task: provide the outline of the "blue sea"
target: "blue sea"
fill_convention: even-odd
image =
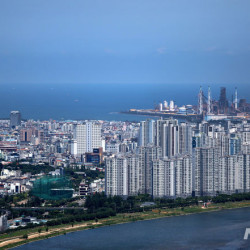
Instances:
[[[142,109],[153,108],[160,102],[174,100],[178,106],[186,104],[197,104],[197,97],[199,90],[200,84],[155,84],[150,84],[0,84],[0,118],[8,118],[11,110],[20,110],[23,119],[36,119],[45,120],[49,119],[62,120],[94,119],[107,120],[138,120],[145,119],[145,117],[118,113],[121,111],[128,110],[132,108],[137,108]],[[212,97],[217,99],[219,97],[220,87],[223,86],[227,87],[227,97],[230,102],[236,85],[238,88],[238,97],[250,100],[250,86],[247,84],[238,85],[216,84],[210,84],[212,91]],[[208,84],[203,84],[203,89],[206,96]]]

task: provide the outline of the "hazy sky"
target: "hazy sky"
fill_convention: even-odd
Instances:
[[[250,83],[250,0],[233,0],[88,0],[0,0],[0,83],[130,83]]]

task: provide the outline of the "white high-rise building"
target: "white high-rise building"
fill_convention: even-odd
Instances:
[[[87,152],[92,152],[94,148],[98,148],[102,146],[101,131],[101,124],[92,122],[87,122],[83,124],[79,124],[75,127],[74,134],[74,139],[76,140],[77,144],[77,155],[81,155]]]
[[[175,158],[170,160],[165,158],[164,160],[160,159],[153,160],[152,165],[153,163],[152,172],[152,195],[155,197],[173,197],[188,196],[192,194],[192,161],[190,156],[183,156],[185,157]]]
[[[148,120],[146,121],[142,121],[140,124],[139,141],[139,145],[142,146],[147,146],[149,144],[155,144],[155,121],[153,120]]]
[[[139,158],[137,155],[133,154],[128,156],[127,155],[128,173],[128,192],[130,196],[133,195],[138,195],[138,193],[142,193],[142,171],[139,164]]]
[[[170,102],[170,111],[174,111],[175,106],[174,105],[174,101],[172,99]]]
[[[158,158],[161,154],[161,147],[149,146],[147,147],[140,147],[138,150],[138,154],[118,154],[114,156],[108,157],[105,159],[106,169],[105,168],[106,194],[109,195],[119,195],[123,196],[132,195],[136,195],[140,193],[145,193],[152,194],[152,161]]]
[[[161,103],[159,103],[159,111],[162,111],[163,109],[163,104]]]
[[[76,140],[72,140],[71,142],[70,153],[75,156],[77,155],[77,144]]]
[[[243,183],[243,190],[238,190],[240,191],[249,192],[250,190],[250,155],[248,154],[239,154],[237,157],[238,164],[240,169],[243,169],[239,172],[243,174],[239,174],[239,183]]]
[[[219,189],[219,152],[218,148],[214,148],[210,147],[212,148],[196,148],[194,154],[194,163],[193,161],[194,167],[194,187],[193,187],[196,194],[197,195],[215,195],[216,193]]]
[[[162,157],[172,157],[179,154],[179,144],[181,144],[181,154],[191,153],[191,144],[192,138],[191,129],[190,125],[184,123],[178,126],[178,120],[173,119],[169,119],[165,120],[164,119],[155,121],[153,120],[142,121],[140,124],[140,128],[139,145],[142,146],[153,145],[158,146],[162,148]],[[178,136],[181,135],[181,137]]]
[[[102,148],[104,153],[106,150],[106,144],[105,139],[102,139],[101,144],[102,142]]]
[[[117,155],[119,156],[111,157],[109,157],[105,159],[105,163],[106,167],[105,172],[105,189],[106,195],[116,196],[114,195],[127,196],[128,194],[128,166],[126,157]]]
[[[166,100],[163,102],[163,106],[164,110],[167,110],[168,106],[168,102]]]
[[[152,120],[142,121],[140,124],[140,129],[139,146],[146,146],[150,144],[153,145],[158,146],[162,148],[162,157],[172,157],[179,154],[179,144],[181,143],[182,149],[182,153],[186,154],[187,152],[191,153],[191,140],[192,142],[191,133],[191,127],[186,124],[182,124],[181,131],[181,141],[179,139],[179,129],[180,125],[178,125],[178,120],[174,119],[169,119],[165,120],[161,119],[156,121]]]
[[[106,175],[107,179],[106,186],[106,193],[112,195],[135,195],[139,193],[144,193],[149,194],[155,197],[186,197],[191,195],[201,196],[206,195],[213,196],[219,193],[231,194],[234,193],[250,192],[250,125],[245,122],[232,124],[226,124],[227,126],[212,124],[208,122],[202,122],[197,126],[187,123],[180,123],[175,119],[160,119],[156,121],[152,120],[141,122],[139,139],[140,147],[135,149],[133,145],[130,150],[134,153],[128,154],[126,149],[123,155],[115,156],[114,161],[107,157]]]
[[[192,128],[189,124],[185,123],[181,123],[179,126],[179,153],[183,155],[186,154],[191,154],[192,152]]]
[[[106,194],[112,196],[117,195],[124,196],[133,195],[137,195],[138,193],[142,193],[142,173],[141,169],[139,165],[139,160],[138,156],[134,154],[128,155],[124,155],[120,154],[115,156],[105,158],[106,169],[105,174],[105,188]]]
[[[218,191],[222,193],[227,193],[229,194],[237,192],[249,192],[250,188],[250,155],[248,154],[240,154],[236,155],[226,156],[219,159],[219,187]]]
[[[179,127],[178,122],[177,120],[173,120],[169,119],[171,120],[161,120],[157,123],[157,127],[156,140],[159,144],[156,146],[160,146],[162,149],[162,156],[171,158],[179,153]]]
[[[157,146],[150,145],[146,147],[142,147],[138,148],[139,164],[142,174],[142,180],[141,187],[142,193],[146,193],[151,194],[152,190],[152,161],[159,158],[162,154],[162,152],[161,148]]]

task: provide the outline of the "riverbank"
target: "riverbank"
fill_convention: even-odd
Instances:
[[[57,236],[71,232],[83,230],[92,229],[99,227],[108,226],[118,224],[133,222],[141,220],[149,220],[163,218],[163,217],[180,216],[199,213],[218,211],[225,209],[233,209],[246,207],[250,207],[250,201],[242,201],[240,202],[232,202],[216,204],[212,204],[205,208],[195,206],[183,208],[167,209],[152,209],[152,211],[141,212],[135,213],[131,213],[119,214],[110,218],[100,219],[97,221],[91,221],[79,223],[61,225],[50,227],[47,232],[45,227],[39,227],[31,229],[25,229],[6,234],[0,235],[0,249],[9,249],[20,245],[29,243],[33,241],[41,240]],[[28,239],[23,238],[24,235],[28,235]],[[43,230],[39,233],[38,229],[42,229]]]

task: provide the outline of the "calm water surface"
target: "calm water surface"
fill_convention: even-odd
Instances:
[[[54,119],[60,120],[67,119],[123,120],[146,120],[143,116],[124,115],[118,112],[134,108],[143,109],[152,108],[160,102],[174,100],[178,106],[186,104],[197,104],[197,97],[200,85],[201,84],[151,84],[0,84],[0,91],[1,96],[0,101],[0,118],[8,118],[11,110],[20,110],[24,119],[41,119],[39,120]],[[250,85],[244,84],[238,85],[238,98],[246,98],[249,102],[250,96]],[[217,84],[211,84],[212,98],[218,98],[221,85]],[[229,101],[234,91],[235,85],[225,85],[227,88],[227,94]],[[207,88],[208,84],[203,84],[204,93],[207,95]]]
[[[76,232],[32,243],[15,248],[21,250],[38,249],[36,250],[52,249],[56,250],[63,249],[115,249],[113,250],[122,249],[250,249],[250,240],[243,239],[246,228],[250,227],[250,208],[240,208],[242,209],[227,210],[216,212],[198,214],[145,221],[140,221],[131,223],[109,226],[95,229]]]

